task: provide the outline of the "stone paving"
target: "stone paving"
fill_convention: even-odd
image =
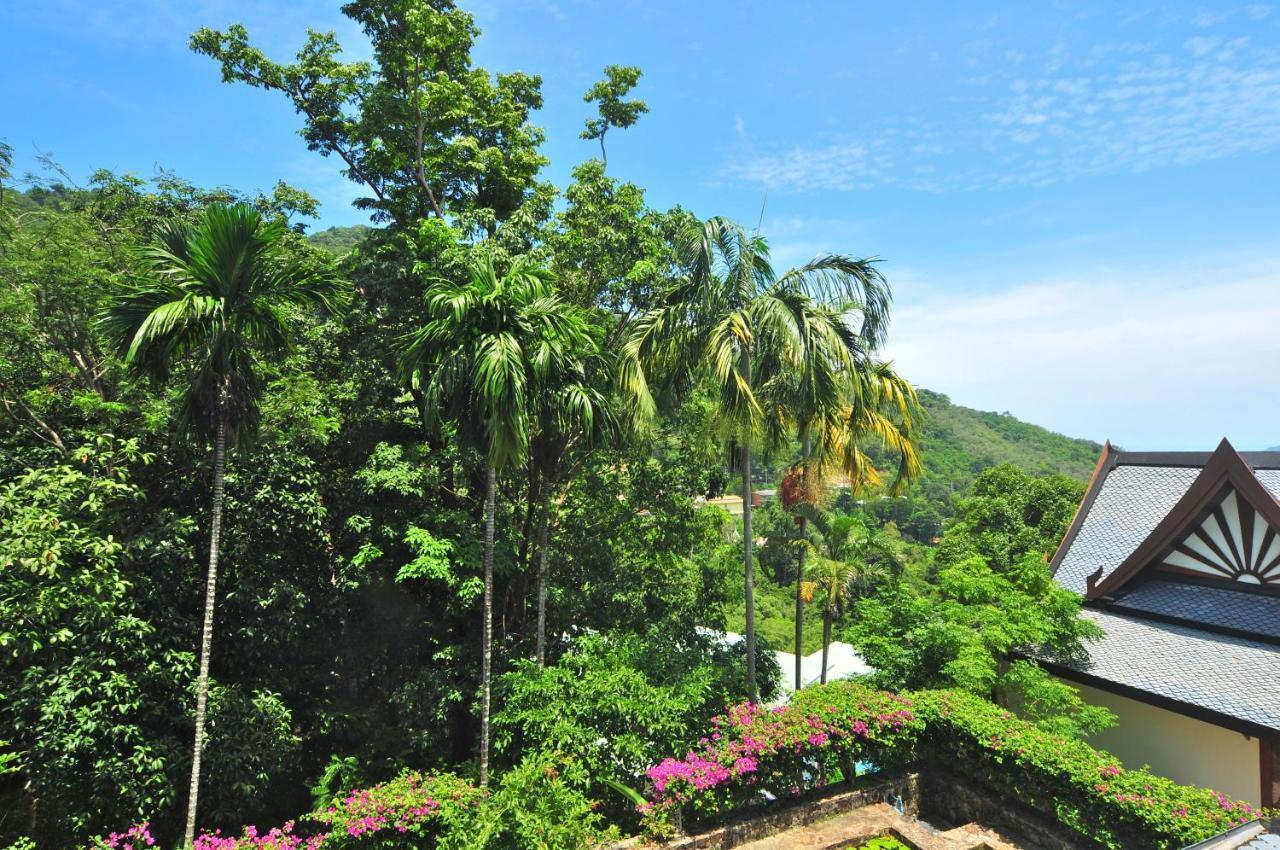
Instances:
[[[898,838],[918,850],[1019,850],[1015,845],[1006,841],[993,831],[971,824],[945,831],[938,831],[919,821],[906,817],[887,804],[877,803],[846,813],[737,846],[738,850],[839,850],[856,847],[872,838],[889,835]]]

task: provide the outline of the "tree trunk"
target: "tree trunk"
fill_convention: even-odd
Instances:
[[[494,528],[496,505],[496,470],[490,464],[486,472],[485,532],[484,547],[484,612],[482,662],[482,693],[480,759],[480,785],[482,789],[487,788],[489,768],[491,679],[492,653]]]
[[[205,602],[198,679],[192,768],[189,791],[184,847],[190,847],[194,845],[208,687],[209,667],[213,636],[217,573],[223,506],[227,425],[224,417],[220,417],[216,432],[213,477],[212,514],[209,561],[205,593]]]
[[[756,644],[754,598],[754,581],[752,523],[751,453],[749,445],[744,442],[742,453],[743,499],[744,569],[745,610],[745,636],[747,659],[747,682],[749,696],[752,702],[758,702],[758,692],[756,678]]]
[[[546,629],[546,606],[548,567],[548,547],[549,527],[550,499],[543,508],[538,544],[539,550],[538,582],[537,587],[537,618],[536,655],[538,666],[543,667],[545,663]]]
[[[820,677],[820,684],[826,684],[827,680],[827,671],[829,660],[829,653],[832,625],[832,618],[830,612],[824,611],[823,620],[822,661],[822,667]]]
[[[795,691],[802,690],[803,626],[803,607],[802,588],[807,549],[805,543],[807,539],[807,517],[800,516],[800,533],[801,545],[799,551],[795,592]],[[802,443],[802,499],[807,499],[808,491],[808,467],[811,448],[809,435],[806,428]]]

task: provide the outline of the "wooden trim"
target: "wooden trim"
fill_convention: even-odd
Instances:
[[[1142,543],[1112,572],[1087,591],[1086,597],[1091,600],[1113,594],[1139,572],[1177,542],[1191,524],[1201,522],[1220,502],[1228,485],[1235,489],[1237,499],[1242,499],[1256,510],[1272,528],[1280,527],[1280,502],[1258,481],[1252,469],[1224,437],[1187,491]],[[1265,586],[1224,580],[1234,589],[1250,592],[1266,591]]]
[[[1277,758],[1280,754],[1280,738],[1264,738],[1260,739],[1260,787],[1261,807],[1270,808],[1280,805],[1280,801],[1275,793],[1274,784],[1280,779],[1275,773]]]
[[[1159,708],[1262,740],[1275,738],[1280,730],[1160,695],[1137,688],[1098,677],[1067,666],[1037,658],[1032,658],[1043,668],[1054,675]]]
[[[1107,439],[1104,444],[1094,470],[1087,485],[1085,494],[1062,540],[1050,560],[1049,568],[1052,575],[1056,575],[1062,561],[1087,518],[1089,511],[1101,490],[1107,475],[1116,464],[1119,455]]]

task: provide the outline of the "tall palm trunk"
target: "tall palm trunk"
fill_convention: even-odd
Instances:
[[[215,443],[209,563],[206,582],[205,603],[198,677],[193,754],[185,834],[184,847],[192,847],[194,842],[203,747],[210,660],[213,636],[217,573],[223,508],[227,425],[225,416],[220,416],[216,432]]]
[[[826,684],[829,656],[829,649],[831,640],[832,622],[832,616],[830,611],[824,611],[823,618],[822,661],[822,667],[820,677],[820,684]]]
[[[548,567],[548,546],[550,506],[549,501],[543,508],[538,542],[539,556],[537,598],[537,620],[536,653],[537,663],[540,668],[545,665],[546,626],[546,606]]]
[[[802,589],[806,557],[807,519],[803,514],[800,518],[800,535],[801,545],[799,550],[795,591],[795,690],[799,691],[802,687],[803,633],[803,608],[804,604]],[[808,492],[808,467],[811,448],[809,433],[806,427],[802,442],[802,476],[801,480],[802,498],[807,500]]]
[[[754,569],[753,560],[751,454],[749,446],[744,444],[742,453],[743,496],[744,570],[745,610],[745,635],[747,659],[747,680],[749,696],[753,702],[758,701],[758,693],[756,681],[756,643],[754,597]]]
[[[485,531],[484,546],[484,610],[482,664],[482,687],[480,765],[480,788],[487,788],[489,767],[491,681],[493,609],[493,573],[496,484],[496,469],[490,464],[486,471]]]

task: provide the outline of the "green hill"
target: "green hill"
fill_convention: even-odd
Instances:
[[[981,470],[1003,463],[1012,463],[1036,475],[1059,473],[1084,481],[1090,476],[1102,446],[1092,441],[1068,437],[1021,420],[1009,414],[981,411],[952,403],[946,395],[926,390],[918,391],[927,416],[920,445],[925,472],[904,499],[870,499],[866,508],[882,521],[892,521],[908,536],[925,542],[940,532],[942,522],[951,514],[953,499],[964,493]]]
[[[954,404],[943,394],[922,390],[919,395],[928,415],[923,442],[924,457],[927,469],[966,487],[976,473],[989,466],[1009,462],[1037,474],[1059,472],[1075,478],[1088,479],[1102,447],[1094,441],[1068,437],[1018,419],[1011,414],[980,411]]]
[[[360,224],[348,226],[336,226],[310,234],[307,238],[312,244],[325,250],[336,256],[341,256],[347,253],[367,235],[373,228]]]

